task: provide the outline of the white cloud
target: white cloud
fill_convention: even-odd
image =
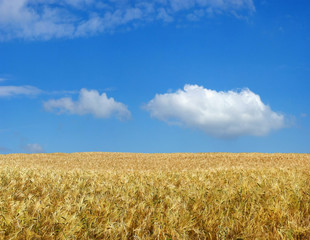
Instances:
[[[78,100],[73,102],[72,98],[68,97],[63,98],[55,100],[51,100],[44,102],[44,106],[45,110],[50,111],[58,110],[58,113],[64,113],[75,114],[80,115],[91,114],[98,118],[108,118],[114,115],[120,119],[126,119],[130,118],[130,113],[126,106],[122,103],[116,101],[112,98],[107,97],[106,93],[99,94],[98,91],[94,90],[81,89],[79,95]]]
[[[108,0],[103,3],[93,0],[65,0],[61,1],[51,0],[0,0],[0,40],[6,40],[14,38],[35,39],[68,38],[90,35],[106,32],[113,31],[117,28],[123,26],[126,28],[131,24],[144,23],[158,20],[162,20],[166,22],[173,22],[174,19],[180,19],[187,15],[190,18],[199,19],[205,15],[195,13],[204,11],[218,13],[226,13],[237,16],[237,12],[243,14],[248,14],[255,11],[255,7],[252,0],[155,0],[151,1],[143,0]],[[182,11],[186,14],[177,14]]]
[[[35,87],[31,86],[0,86],[0,97],[9,97],[17,95],[36,95],[41,93],[42,91],[39,89]]]
[[[157,18],[163,20],[165,22],[171,22],[173,21],[173,17],[172,17],[168,14],[164,8],[160,8],[159,7],[158,12]]]
[[[173,93],[157,94],[149,103],[145,105],[145,109],[149,111],[152,117],[171,123],[173,123],[192,128],[199,129],[210,135],[221,138],[230,138],[245,135],[249,135],[262,136],[267,134],[274,129],[279,129],[284,127],[284,116],[274,112],[266,105],[261,101],[260,96],[252,92],[248,89],[243,89],[241,92],[231,91],[226,92],[220,91],[219,92],[195,85],[185,85],[183,90],[179,90]]]
[[[37,143],[33,143],[35,144],[27,144],[24,146],[23,147],[24,150],[31,153],[44,153],[45,151],[43,147],[39,144]]]
[[[0,82],[6,81],[6,78],[4,78],[0,77]]]

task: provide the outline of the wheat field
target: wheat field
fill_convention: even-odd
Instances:
[[[0,155],[0,239],[240,239],[310,239],[310,154],[212,153],[139,154],[131,153],[75,153],[69,154],[56,153],[52,154],[16,154]]]

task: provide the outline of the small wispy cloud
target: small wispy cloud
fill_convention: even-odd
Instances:
[[[56,90],[54,91],[44,91],[43,93],[47,95],[70,95],[77,94],[80,92],[76,90]]]
[[[262,136],[267,134],[272,130],[279,129],[285,127],[285,120],[283,115],[272,111],[270,107],[264,104],[261,100],[260,96],[254,93],[248,89],[244,89],[240,92],[232,91],[224,92],[207,89],[201,86],[193,85],[185,85],[184,89],[175,92],[162,94],[157,94],[144,108],[150,112],[151,116],[160,120],[170,123],[192,128],[199,129],[205,132],[206,134],[220,138],[231,138],[246,135]]]
[[[30,96],[37,95],[43,92],[39,88],[32,86],[0,86],[0,98],[3,97],[10,97],[20,95],[26,95]]]
[[[51,112],[55,111],[59,114],[66,113],[70,114],[83,115],[90,114],[98,118],[108,118],[114,116],[120,119],[126,119],[130,118],[131,114],[126,105],[122,103],[116,101],[112,98],[107,97],[106,93],[99,94],[99,91],[93,90],[81,89],[79,95],[78,100],[75,101],[70,97],[49,100],[43,103],[45,110]]]
[[[62,90],[46,91],[38,88],[34,86],[27,85],[25,86],[0,86],[0,99],[1,97],[3,98],[16,96],[21,95],[27,96],[46,95],[69,95],[78,94],[79,92],[80,91],[72,90]]]
[[[31,144],[27,144],[22,147],[22,149],[30,153],[44,153],[45,151],[43,147],[39,144],[38,143],[35,143]]]
[[[0,146],[0,152],[8,152],[10,149],[2,146]]]
[[[47,0],[43,1],[23,0],[0,0],[0,39],[5,40],[14,38],[33,39],[41,39],[45,40],[53,38],[71,38],[113,31],[118,28],[124,26],[125,28],[155,21],[172,22],[175,20],[182,20],[186,19],[197,20],[205,16],[215,15],[228,13],[233,16],[245,14],[246,15],[255,11],[253,0],[155,0],[151,1],[143,0],[109,0],[105,1],[83,0],[65,0],[61,1]]]
[[[0,77],[0,82],[3,82],[7,80],[6,78]]]

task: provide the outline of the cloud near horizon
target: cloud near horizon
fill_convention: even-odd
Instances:
[[[0,152],[6,152],[10,150],[10,149],[6,147],[0,146]]]
[[[261,100],[260,96],[254,93],[248,89],[244,89],[240,92],[232,91],[225,92],[212,90],[196,85],[185,85],[183,90],[180,89],[173,93],[158,94],[148,103],[143,107],[149,111],[151,116],[158,119],[169,123],[196,129],[200,129],[208,135],[220,138],[232,138],[247,135],[262,136],[267,135],[270,131],[285,127],[283,115],[272,111],[270,107],[264,104]]]
[[[41,39],[45,40],[53,38],[72,38],[92,35],[100,33],[111,32],[123,26],[126,29],[156,21],[169,22],[185,19],[191,21],[196,21],[201,18],[226,13],[234,16],[247,15],[255,11],[253,0],[155,0],[151,1],[141,0],[109,0],[105,1],[85,0],[66,0],[62,1],[48,0],[2,0],[0,3],[0,40],[7,40],[16,38],[29,39]]]
[[[84,88],[80,90],[79,96],[77,101],[73,101],[71,97],[67,97],[58,99],[49,100],[43,103],[45,110],[51,112],[55,111],[60,114],[65,113],[71,114],[82,115],[90,114],[98,118],[109,118],[115,116],[119,119],[123,120],[128,119],[132,116],[126,105],[122,103],[116,101],[112,98],[107,97],[106,93],[99,94],[99,92],[95,90],[88,90]]]
[[[30,153],[45,153],[45,151],[43,147],[39,144],[38,143],[34,143],[32,144],[26,144],[26,145],[22,147],[22,149]]]

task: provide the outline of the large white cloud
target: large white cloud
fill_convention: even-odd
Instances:
[[[36,95],[41,93],[43,92],[39,89],[33,86],[0,86],[0,97],[9,97],[19,95]]]
[[[212,14],[227,13],[235,16],[239,14],[247,14],[256,11],[252,0],[155,0],[151,1],[147,0],[109,0],[105,1],[85,0],[65,0],[61,1],[53,0],[0,0],[0,39],[4,40],[14,38],[39,39],[46,39],[64,37],[70,38],[95,34],[103,32],[112,31],[117,27],[124,26],[127,28],[140,23],[145,23],[157,20],[171,22],[175,19],[196,19]],[[181,10],[183,14],[178,14]]]
[[[262,136],[267,134],[274,129],[284,128],[284,115],[272,111],[270,107],[264,104],[261,100],[260,96],[247,89],[237,92],[238,91],[219,92],[195,85],[185,85],[183,90],[179,90],[173,93],[158,94],[144,107],[150,112],[151,116],[164,121],[202,130],[209,135],[221,138],[227,138],[236,137],[244,135],[249,135]]]
[[[80,115],[91,114],[98,118],[108,118],[114,115],[120,119],[126,119],[130,118],[130,112],[124,104],[116,101],[112,98],[108,98],[105,93],[99,94],[98,91],[94,90],[81,89],[79,95],[78,101],[74,101],[69,97],[61,98],[56,100],[54,99],[44,102],[44,108],[48,111],[58,111],[58,113],[64,113],[75,114]]]

